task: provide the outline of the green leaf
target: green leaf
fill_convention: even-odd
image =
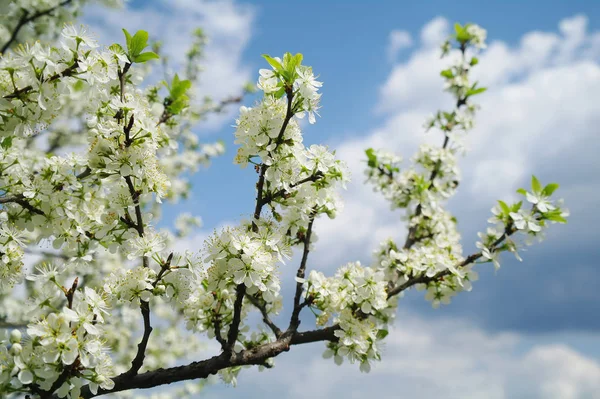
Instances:
[[[283,72],[283,66],[278,61],[266,54],[262,54],[263,57],[276,71],[280,73]]]
[[[138,56],[147,46],[148,36],[148,32],[143,30],[139,30],[131,39],[129,47],[128,45],[129,54],[132,59]]]
[[[455,32],[458,36],[464,30],[461,24],[459,23],[455,23],[454,26]]]
[[[548,183],[550,184],[546,185],[542,191],[542,194],[549,197],[550,196],[554,193],[555,190],[559,188],[559,184],[555,183]]]
[[[543,217],[548,220],[555,221],[561,223],[567,223],[567,220],[562,216],[562,212],[559,208],[554,210],[550,211],[543,214]]]
[[[567,220],[563,217],[559,215],[553,215],[549,220],[555,221],[561,223],[567,223]]]
[[[286,70],[289,74],[290,80],[294,78],[296,75],[296,70],[297,66],[301,65],[302,59],[303,61],[303,55],[300,53],[295,54],[297,55],[292,56],[291,53],[287,53],[284,57],[284,66]]]
[[[509,207],[504,201],[498,200],[498,202],[503,213],[503,214],[507,215],[510,213],[510,209]]]
[[[278,91],[273,94],[277,100],[278,99],[281,98],[285,93],[285,88],[283,87],[281,87]]]
[[[457,41],[461,43],[466,43],[470,38],[470,36],[466,29],[468,25],[462,26],[458,23],[457,22],[454,26],[456,34],[455,36]]]
[[[143,63],[149,60],[154,59],[160,59],[159,55],[155,53],[150,51],[151,52],[144,52],[133,58],[133,61],[137,63]]]
[[[184,95],[183,95],[176,100],[175,100],[168,106],[168,110],[171,114],[176,115],[180,113],[188,104],[188,97]]]
[[[447,70],[442,70],[440,73],[441,76],[446,78],[450,79],[454,77],[454,75],[451,69],[445,69]]]
[[[518,201],[520,202],[516,203],[512,206],[512,211],[514,212],[518,212],[521,208],[523,201]]]
[[[389,333],[389,331],[384,329],[380,330],[379,329],[376,336],[378,340],[381,340],[385,338]]]
[[[377,157],[375,154],[375,150],[372,148],[370,148],[365,151],[368,159],[368,166],[371,167],[376,167],[377,163]]]
[[[122,29],[125,35],[126,39],[126,45],[129,50],[131,47],[132,36],[131,35],[127,30],[123,28],[124,29]]]
[[[191,81],[187,80],[180,80],[177,74],[175,74],[170,89],[170,95],[174,101],[183,95],[184,95],[189,88],[191,88]]]
[[[484,92],[488,89],[486,88],[473,88],[469,90],[468,90],[466,94],[467,97],[479,94]]]
[[[541,184],[537,178],[533,175],[532,176],[531,183],[532,189],[534,193],[539,193],[542,191],[542,187]]]
[[[0,145],[4,150],[8,150],[12,145],[13,136],[9,136],[7,137],[5,137],[0,144]]]
[[[528,194],[527,193],[527,191],[525,189],[521,188],[520,187],[517,191],[517,193],[524,195]]]
[[[473,56],[470,62],[470,65],[473,66],[477,65],[479,62],[478,58],[474,57]]]

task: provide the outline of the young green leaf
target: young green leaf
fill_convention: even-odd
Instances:
[[[132,36],[131,35],[127,30],[123,28],[122,31],[124,32],[126,39],[126,45],[129,50],[131,47]]]
[[[473,88],[469,90],[468,90],[466,94],[467,97],[479,94],[484,92],[488,89],[486,88]]]
[[[463,29],[462,25],[459,23],[455,23],[454,26],[455,31],[456,35],[458,35],[462,33]]]
[[[169,89],[170,95],[174,100],[177,99],[186,93],[186,92],[191,86],[191,81],[187,80],[180,80],[179,76],[176,73]]]
[[[377,164],[377,157],[375,154],[375,150],[372,148],[368,148],[370,149],[365,150],[368,160],[368,166],[371,167],[375,167]]]
[[[131,39],[131,44],[128,49],[130,57],[133,58],[137,57],[147,46],[148,36],[148,32],[143,30],[139,30]]]
[[[140,54],[135,57],[134,57],[132,61],[138,63],[143,63],[149,60],[154,59],[160,59],[159,55],[151,51],[149,52],[145,52]]]
[[[546,185],[542,191],[542,194],[548,197],[552,195],[553,194],[555,190],[559,188],[559,184],[555,183],[548,183],[550,184]]]
[[[378,330],[377,335],[377,339],[381,340],[385,338],[389,333],[389,331],[387,330],[381,329],[383,330]]]
[[[510,212],[511,211],[509,207],[504,201],[498,200],[498,202],[503,213],[503,214],[508,215]]]
[[[278,61],[266,54],[262,54],[263,57],[275,70],[276,71],[280,73],[283,71],[283,66]]]
[[[12,145],[13,136],[9,136],[7,137],[5,137],[0,144],[0,145],[4,150],[8,150]]]
[[[512,212],[518,212],[521,208],[523,202],[522,201],[518,201],[520,202],[513,204],[512,208],[511,209]]]
[[[442,70],[440,73],[441,76],[446,78],[450,79],[454,77],[454,75],[451,69],[445,69],[447,70]]]
[[[531,183],[533,192],[535,193],[539,193],[542,191],[542,187],[541,184],[537,178],[533,175],[532,176]]]

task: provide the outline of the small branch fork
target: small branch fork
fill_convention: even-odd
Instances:
[[[13,195],[15,196],[4,197],[0,197],[0,204],[13,203],[19,204],[22,207],[33,213],[40,215],[45,215],[44,212],[30,204],[23,195]]]
[[[282,334],[281,330],[270,318],[264,302],[257,298],[251,295],[247,294],[246,293],[246,297],[250,303],[258,309],[263,317],[263,321],[271,330],[274,333],[275,337],[279,339]]]
[[[317,212],[313,211],[311,216],[303,242],[303,254],[300,265],[297,272],[296,279],[297,277],[296,289],[294,299],[294,304],[289,326],[285,334],[294,334],[297,330],[300,324],[299,316],[303,306],[300,302],[303,290],[303,280],[305,276],[305,272],[310,248],[310,244],[314,220]]]
[[[78,61],[75,59],[74,63],[62,71],[55,74],[46,79],[41,83],[47,83],[55,81],[63,77],[67,77],[76,75],[78,66]],[[18,98],[23,95],[28,93],[34,89],[32,85],[28,85],[9,94],[2,97],[5,99],[9,99]]]

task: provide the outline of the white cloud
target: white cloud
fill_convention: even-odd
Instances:
[[[421,31],[421,40],[423,47],[436,47],[440,46],[443,41],[448,37],[449,31],[449,22],[445,18],[441,17],[436,17],[426,24]]]
[[[389,42],[387,50],[389,60],[394,61],[401,50],[412,46],[413,42],[410,33],[403,31],[397,30],[393,30],[389,36]]]
[[[520,398],[535,399],[583,399],[595,397],[600,389],[600,365],[597,361],[560,344],[551,343],[534,345],[523,350],[523,338],[515,333],[491,334],[460,320],[442,319],[427,321],[406,313],[400,313],[397,318],[397,328],[386,338],[382,362],[374,364],[373,370],[367,374],[360,373],[357,365],[345,364],[337,368],[331,360],[322,359],[317,353],[324,351],[322,345],[295,347],[286,355],[276,359],[276,368],[264,373],[253,371],[242,372],[238,389],[218,393],[220,398],[235,397],[276,397],[281,393],[287,398],[355,398],[376,397],[382,399],[403,397],[410,398],[424,398],[467,399],[471,398],[508,399]],[[213,388],[208,388],[209,397]]]
[[[168,56],[171,66],[176,70],[182,63],[191,43],[193,29],[200,27],[208,34],[209,42],[205,50],[205,58],[202,64],[204,70],[201,76],[197,94],[200,99],[207,95],[219,100],[232,96],[241,94],[242,87],[250,78],[250,70],[242,63],[242,54],[252,35],[252,26],[254,19],[254,11],[252,7],[229,0],[214,1],[204,0],[195,1],[185,0],[160,0],[155,2],[147,2],[140,8],[130,8],[126,11],[112,10],[96,6],[87,7],[84,14],[84,21],[92,27],[102,43],[122,42],[122,27],[134,32],[139,29],[147,30],[151,37],[162,41],[164,53]],[[235,106],[229,112],[219,115],[213,115],[203,125],[203,129],[214,129],[231,120],[236,111]]]
[[[558,193],[566,198],[568,207],[584,209],[588,197],[579,195],[583,183],[594,193],[600,192],[600,178],[588,173],[589,168],[598,169],[600,162],[592,153],[597,150],[597,126],[600,121],[600,104],[597,100],[600,87],[598,32],[586,33],[586,17],[578,16],[561,22],[560,34],[533,31],[524,35],[516,47],[495,40],[480,58],[480,64],[474,71],[478,80],[490,89],[476,100],[483,107],[477,118],[477,126],[469,135],[468,145],[471,150],[461,162],[463,174],[462,185],[450,208],[459,217],[460,226],[474,222],[484,226],[495,200],[511,198],[518,187],[527,183],[528,177],[535,172],[545,181],[557,180],[563,185]],[[442,136],[437,132],[423,133],[422,123],[429,114],[440,108],[451,109],[451,97],[441,91],[443,85],[438,73],[446,61],[440,61],[438,48],[430,45],[434,39],[444,38],[448,23],[442,18],[436,18],[424,27],[421,34],[423,43],[406,61],[395,65],[381,88],[378,110],[388,112],[382,124],[364,135],[339,143],[330,143],[339,157],[347,161],[353,174],[353,182],[343,195],[347,208],[333,221],[321,221],[315,226],[321,238],[318,247],[322,247],[324,261],[331,269],[357,257],[367,260],[377,238],[390,233],[396,238],[402,238],[401,212],[391,213],[386,203],[363,184],[364,148],[377,147],[398,152],[408,159],[422,142],[442,143]],[[472,241],[477,237],[469,236],[466,240]],[[580,162],[581,158],[593,163]]]

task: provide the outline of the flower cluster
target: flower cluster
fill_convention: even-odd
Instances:
[[[379,352],[376,344],[378,332],[384,328],[390,317],[386,290],[387,284],[384,272],[370,267],[365,267],[357,262],[347,264],[339,269],[333,277],[327,278],[321,272],[311,271],[307,279],[303,281],[305,288],[305,294],[310,307],[320,312],[317,320],[319,325],[325,325],[332,317],[335,324],[339,323],[340,329],[334,333],[339,339],[338,343],[329,345],[329,349],[341,358],[346,357],[353,363],[358,360],[361,364],[361,370],[367,370],[370,360],[379,359]]]
[[[6,212],[0,212],[0,217],[5,219],[0,224],[0,292],[3,288],[12,286],[16,283],[21,281],[23,276],[22,270],[23,266],[23,259],[25,243],[23,233],[6,222],[7,215]]]
[[[511,237],[516,233],[522,233],[526,238],[526,244],[531,244],[531,238],[543,239],[543,230],[547,228],[549,223],[566,223],[569,211],[561,207],[562,200],[554,201],[550,198],[558,188],[558,184],[552,183],[542,186],[536,177],[532,176],[531,182],[532,188],[530,192],[520,188],[517,192],[525,197],[532,207],[528,210],[523,208],[523,200],[510,205],[503,201],[498,201],[498,205],[492,208],[493,217],[488,220],[495,226],[487,229],[486,233],[478,233],[481,240],[476,244],[481,250],[481,254],[485,261],[493,263],[496,269],[500,268],[499,257],[501,252],[506,251],[514,253],[517,259],[521,260],[518,251],[520,244]]]
[[[84,384],[88,384],[92,392],[96,393],[99,388],[110,389],[115,385],[111,379],[114,375],[112,363],[102,339],[103,325],[108,314],[106,302],[93,289],[87,287],[78,291],[71,290],[67,296],[68,300],[62,310],[51,312],[45,317],[28,325],[27,330],[28,338],[23,339],[19,330],[13,330],[9,343],[0,343],[0,392],[27,392],[32,385],[43,391],[57,390],[58,397],[80,397],[80,389]],[[46,286],[59,290],[55,280],[46,280]],[[65,368],[73,371],[68,375],[62,373]]]
[[[286,53],[283,58],[276,57],[264,56],[272,67],[272,70],[264,69],[259,70],[260,76],[257,87],[266,94],[273,95],[274,98],[280,98],[285,94],[289,97],[291,92],[295,95],[296,99],[293,105],[293,112],[299,118],[303,118],[305,113],[308,113],[310,124],[315,123],[315,114],[318,115],[319,103],[321,95],[317,92],[322,85],[322,83],[316,80],[311,67],[301,65],[302,59],[302,54],[291,55],[290,53]]]

